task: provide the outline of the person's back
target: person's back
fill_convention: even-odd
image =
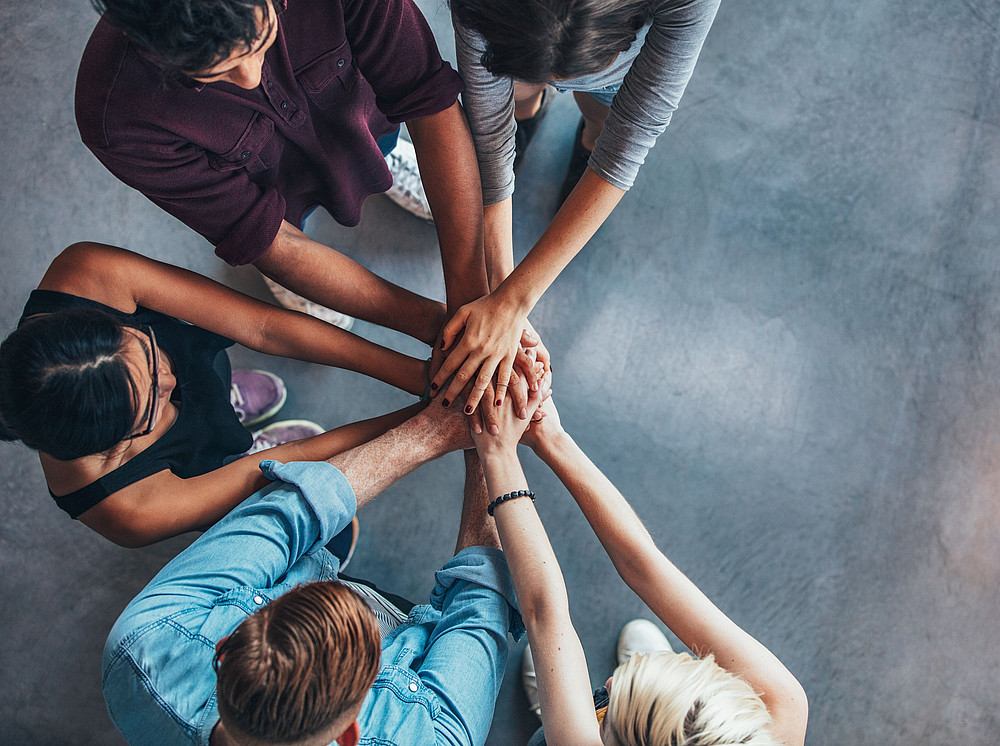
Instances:
[[[241,743],[355,744],[362,735],[384,745],[479,744],[485,742],[507,656],[506,633],[522,631],[508,572],[494,529],[483,521],[486,499],[481,480],[468,486],[456,556],[437,573],[430,603],[404,611],[373,590],[363,590],[364,601],[339,589],[339,561],[323,547],[364,505],[408,470],[468,443],[468,427],[461,415],[433,406],[387,434],[332,459],[332,463],[262,463],[261,468],[273,483],[244,501],[163,568],[122,614],[108,638],[104,656],[103,691],[112,719],[131,744]]]

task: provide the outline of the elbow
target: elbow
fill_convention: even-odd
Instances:
[[[103,506],[99,504],[79,516],[79,520],[87,526],[118,546],[130,549],[145,547],[167,538],[170,534],[164,532],[163,527],[151,521],[139,510],[119,510],[110,511],[102,510]]]
[[[808,719],[809,711],[809,703],[807,694],[801,684],[793,677],[792,687],[789,692],[789,699],[790,707],[800,721],[803,725],[803,730]]]
[[[524,597],[518,596],[521,615],[526,628],[535,632],[547,629],[555,629],[571,623],[568,600],[565,594],[558,594],[554,597],[543,593],[533,593]]]

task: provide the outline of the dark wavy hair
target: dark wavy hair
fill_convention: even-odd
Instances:
[[[121,353],[126,340],[122,323],[110,314],[96,309],[71,309],[29,319],[7,337],[0,350],[0,439],[20,441],[57,459],[68,460],[107,451],[122,441],[135,427],[137,394],[135,385]]]
[[[658,0],[450,0],[452,12],[461,24],[483,36],[487,46],[480,62],[493,74],[531,83],[573,78],[598,72],[609,66],[620,52],[625,51],[635,41],[637,33],[651,15]]]
[[[276,0],[90,0],[93,7],[131,40],[154,56],[162,68],[168,71],[196,72],[208,69],[235,51],[253,48],[260,35],[256,12],[262,9],[266,18],[268,5],[274,7]]]

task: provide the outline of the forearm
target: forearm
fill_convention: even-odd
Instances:
[[[441,422],[435,422],[425,410],[374,439],[331,458],[329,462],[341,470],[347,477],[355,492],[359,509],[373,499],[401,477],[420,466],[462,446],[467,437],[468,427],[460,415],[454,415],[447,427],[442,427]]]
[[[485,252],[487,272],[490,290],[495,290],[510,274],[514,268],[512,237],[512,198],[507,199],[484,208]]]
[[[462,510],[458,537],[455,552],[457,554],[464,549],[473,546],[485,546],[499,549],[501,546],[495,523],[488,515],[488,507],[490,499],[481,462],[475,450],[467,450],[463,453],[465,461],[465,479]]]
[[[416,153],[426,196],[433,212],[441,250],[449,315],[466,302],[482,296],[489,291],[483,247],[483,213],[478,165],[466,118],[457,101],[452,107],[437,114],[409,121],[407,125]]]
[[[262,352],[354,371],[377,379],[418,396],[423,394],[427,385],[427,362],[378,345],[370,341],[309,316],[271,306],[268,310],[260,327],[260,333],[248,346]]]
[[[506,501],[496,506],[494,516],[500,538],[515,584],[523,617],[530,630],[533,621],[568,607],[566,589],[558,563],[544,528],[530,499],[525,496]],[[489,496],[493,499],[510,492],[527,489],[527,483],[515,449],[480,453]]]
[[[406,422],[426,407],[419,402],[402,409],[372,418],[348,424],[309,438],[293,441],[249,455],[212,473],[218,475],[216,493],[219,497],[203,502],[205,511],[198,525],[205,527],[211,525],[244,499],[269,482],[259,470],[260,461],[274,460],[286,463],[300,461],[334,461],[339,455],[354,449],[363,449],[365,445],[394,428]]]
[[[593,718],[586,658],[570,615],[567,590],[558,562],[533,503],[529,498],[523,497],[503,502],[496,507],[494,515],[532,650],[539,690],[543,722],[549,743],[556,746],[598,743],[596,722]],[[491,496],[527,487],[515,449],[501,453],[481,454]]]
[[[525,317],[532,310],[541,296],[602,225],[626,192],[608,183],[588,168],[578,185],[567,199],[546,230],[527,255],[501,284],[497,291]]]
[[[314,301],[376,324],[399,331],[432,345],[444,320],[444,308],[441,304],[408,291],[376,275],[344,255],[312,240],[301,231],[284,221],[277,237],[265,254],[254,264],[265,274],[286,287]]]

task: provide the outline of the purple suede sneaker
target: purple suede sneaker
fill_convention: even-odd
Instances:
[[[285,403],[287,394],[284,382],[277,375],[261,370],[236,369],[232,372],[230,397],[232,405],[238,416],[241,423],[248,427],[255,425],[275,415]]]
[[[253,433],[253,444],[246,454],[253,454],[285,443],[310,437],[323,433],[325,430],[317,424],[306,420],[287,420],[274,423],[260,430]]]

